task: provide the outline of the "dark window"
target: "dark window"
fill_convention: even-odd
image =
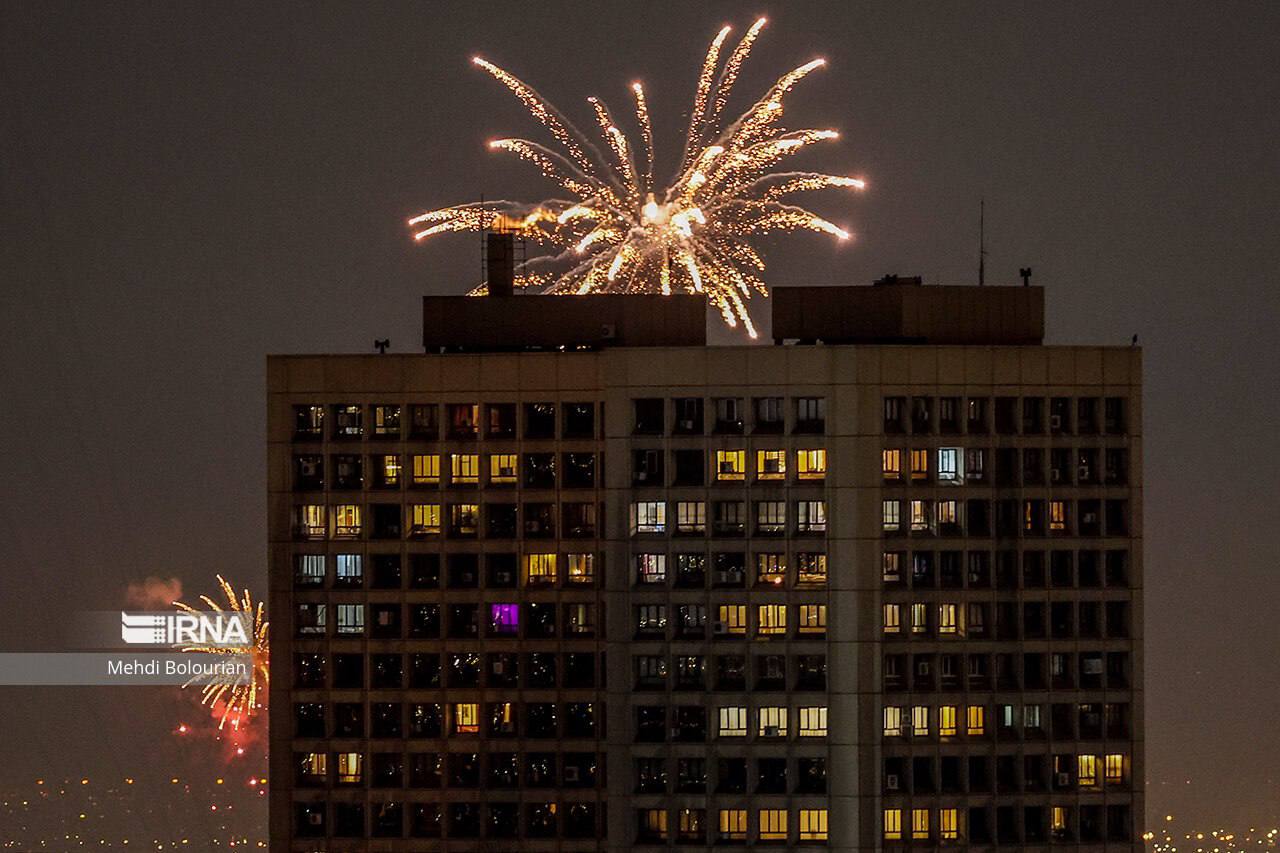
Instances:
[[[590,402],[582,402],[580,403],[566,403],[563,407],[564,414],[563,421],[563,437],[568,438],[592,438],[595,434],[595,404]]]
[[[542,403],[526,403],[524,407],[524,437],[530,439],[547,439],[554,438],[556,434],[556,408],[554,403],[546,402]]]
[[[439,435],[439,414],[438,406],[434,404],[414,404],[409,407],[410,415],[409,432],[411,438],[431,440],[437,439]]]
[[[678,449],[673,452],[675,472],[673,485],[680,486],[704,486],[706,465],[704,451],[700,449]]]
[[[796,420],[793,432],[799,433],[810,433],[819,434],[825,432],[825,398],[819,397],[802,397],[796,399]]]
[[[712,430],[717,434],[742,434],[744,428],[743,405],[742,398],[729,397],[713,399],[715,422]]]
[[[486,419],[486,436],[490,438],[514,438],[516,434],[516,409],[513,403],[491,403],[485,405]]]
[[[589,452],[563,453],[563,463],[562,486],[566,488],[593,488],[595,484],[595,454]]]
[[[638,434],[659,435],[663,433],[665,419],[664,414],[664,400],[660,398],[644,398],[633,400],[634,408],[634,432]]]
[[[552,489],[556,487],[555,453],[526,453],[524,457],[524,484],[525,488],[544,489]]]
[[[753,400],[754,416],[753,432],[760,434],[779,434],[784,431],[785,417],[782,397],[760,397]]]
[[[294,436],[295,440],[319,441],[323,435],[324,407],[319,405],[302,405],[293,407],[295,426]]]
[[[701,435],[704,431],[703,398],[677,398],[673,400],[674,406],[674,433],[680,435]]]

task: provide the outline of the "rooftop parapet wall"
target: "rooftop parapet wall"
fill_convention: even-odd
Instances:
[[[772,331],[775,341],[797,340],[802,342],[958,345],[1040,345],[1044,338],[1044,293],[1041,287],[927,286],[907,283],[870,286],[834,286],[778,287],[772,291]]]

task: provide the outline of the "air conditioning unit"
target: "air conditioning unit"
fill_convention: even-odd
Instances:
[[[1083,673],[1087,675],[1101,675],[1103,671],[1103,663],[1101,658],[1091,658],[1087,657],[1083,659],[1082,666]]]
[[[680,419],[678,423],[679,429],[687,431],[693,431],[695,427],[695,420],[691,418],[686,419]]]
[[[1063,425],[1063,420],[1061,415],[1053,414],[1050,417],[1050,429],[1056,431],[1061,430]]]
[[[616,326],[613,324],[601,324],[600,337],[605,340],[611,340],[617,337],[617,333]]]
[[[508,721],[499,723],[498,732],[509,734],[515,732],[515,723]]]
[[[637,482],[646,482],[649,475],[647,471],[640,471],[636,473],[635,478]]]
[[[670,731],[670,735],[672,739],[678,739],[681,735],[681,729],[678,727],[672,727]]]
[[[1078,476],[1081,481],[1088,481],[1091,477],[1091,470],[1089,466],[1081,465],[1078,469]]]
[[[887,774],[885,780],[885,789],[892,791],[896,791],[900,789],[900,779],[898,774]]]
[[[307,477],[313,477],[317,475],[319,467],[319,463],[314,460],[304,459],[299,461],[299,469],[302,476]]]
[[[1058,483],[1062,482],[1064,478],[1063,471],[1058,468],[1052,468],[1050,472],[1050,479],[1052,483]]]
[[[722,474],[731,474],[735,472],[734,465],[731,461],[723,461],[719,463],[719,472]]]
[[[580,768],[576,766],[567,766],[564,768],[563,777],[565,782],[570,783],[578,783],[580,780]]]
[[[1069,772],[1059,772],[1056,776],[1056,783],[1058,787],[1069,787],[1071,784],[1071,776]]]
[[[716,621],[713,626],[713,634],[718,635],[724,635],[729,633],[729,627],[727,623],[722,621]]]
[[[763,729],[763,737],[779,737],[779,727],[775,726],[765,726]]]
[[[911,736],[913,732],[913,728],[910,722],[903,722],[900,727],[900,731],[902,736],[907,737]]]
[[[930,662],[926,660],[924,661],[918,661],[916,669],[918,675],[925,676],[930,675]]]
[[[323,825],[324,815],[323,817],[323,812],[318,812],[314,811],[308,813],[308,823],[312,826],[319,826]]]

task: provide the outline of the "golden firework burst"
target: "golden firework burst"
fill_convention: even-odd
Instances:
[[[459,205],[427,212],[408,220],[417,241],[443,233],[495,229],[515,232],[547,251],[525,261],[517,271],[516,285],[551,294],[690,292],[704,294],[730,328],[741,323],[752,338],[757,334],[746,304],[754,293],[767,294],[763,260],[751,241],[763,234],[809,230],[847,240],[849,232],[790,200],[795,194],[830,188],[865,188],[861,178],[813,172],[779,170],[779,164],[812,144],[839,137],[834,129],[787,130],[781,123],[787,93],[825,61],[817,58],[783,75],[743,115],[726,123],[724,110],[743,65],[766,22],[762,17],[753,24],[722,64],[721,55],[731,29],[726,26],[714,37],[701,68],[680,164],[675,179],[663,189],[655,185],[652,123],[643,85],[631,84],[641,143],[638,149],[618,125],[603,100],[588,97],[603,145],[599,147],[533,88],[494,64],[476,56],[473,62],[507,87],[552,135],[559,149],[516,137],[489,142],[490,149],[510,152],[532,163],[573,198],[553,199],[530,205],[506,200]]]
[[[201,703],[216,710],[221,702],[218,727],[222,730],[229,721],[233,729],[237,729],[262,707],[258,696],[269,684],[269,624],[265,617],[264,605],[260,602],[255,603],[249,591],[245,588],[238,597],[234,589],[221,575],[217,575],[218,584],[225,599],[225,605],[205,595],[200,595],[200,600],[209,610],[221,613],[227,610],[248,615],[251,619],[251,634],[248,645],[242,646],[192,645],[182,647],[183,652],[228,656],[248,655],[251,663],[248,679],[232,677],[211,679],[201,686]],[[199,613],[196,609],[180,601],[174,601],[174,606],[187,613]]]

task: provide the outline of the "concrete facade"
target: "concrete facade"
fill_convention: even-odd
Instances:
[[[931,847],[1140,850],[1142,825],[1142,459],[1140,350],[1094,346],[844,346],[620,347],[578,352],[271,357],[268,368],[272,679],[271,694],[271,845],[283,851],[605,851],[750,847],[844,851]],[[340,656],[361,661],[359,678],[338,685]],[[435,406],[435,428],[415,429],[413,413]],[[475,405],[476,436],[468,436],[465,409]],[[537,555],[556,554],[550,582]],[[491,518],[510,516],[516,528],[489,528]]]

